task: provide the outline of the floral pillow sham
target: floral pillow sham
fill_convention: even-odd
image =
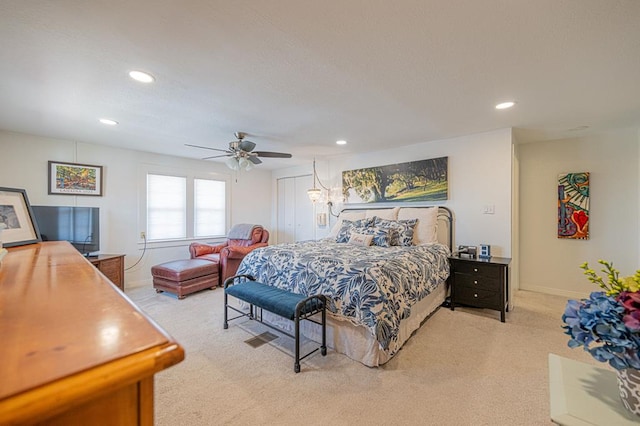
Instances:
[[[374,217],[352,221],[344,219],[341,228],[336,237],[336,242],[341,243],[348,243],[352,235],[354,234],[373,235],[373,244],[382,247],[390,247],[395,239],[395,230],[391,229],[374,226],[376,218]]]
[[[414,230],[418,221],[417,219],[397,220],[389,220],[376,217],[375,219],[374,226],[381,229],[388,230],[389,234],[392,235],[391,245],[396,246],[409,246],[413,245],[414,235]]]
[[[399,220],[391,220],[383,219],[374,216],[374,217],[352,221],[344,219],[336,238],[336,242],[341,243],[347,243],[353,234],[373,235],[373,244],[380,247],[401,246],[409,246],[413,245],[414,235],[414,230],[418,220],[417,219]]]
[[[336,238],[336,242],[341,243],[348,243],[352,233],[361,234],[368,234],[367,229],[374,223],[374,218],[363,218],[365,219],[353,220],[355,221],[344,219],[340,229],[337,234]]]

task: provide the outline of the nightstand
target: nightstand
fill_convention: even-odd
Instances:
[[[450,259],[450,276],[449,281],[451,288],[451,310],[455,309],[455,305],[465,305],[473,307],[498,310],[501,314],[501,322],[505,322],[505,317],[508,310],[509,297],[508,286],[508,268],[511,258],[492,257],[488,259],[468,258],[453,256]]]

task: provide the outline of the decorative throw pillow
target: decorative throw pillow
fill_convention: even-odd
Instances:
[[[418,218],[418,221],[414,230],[414,245],[419,245],[435,243],[438,241],[437,231],[438,225],[437,221],[438,207],[418,208],[406,208],[404,207],[399,210],[398,219],[402,220]]]
[[[396,246],[398,243],[397,239],[398,237],[398,230],[396,226],[396,221],[392,220],[383,219],[375,216],[374,226],[379,229],[384,230],[389,234],[390,238],[390,245]]]
[[[345,211],[341,212],[336,222],[333,226],[328,236],[328,237],[335,238],[340,230],[341,229],[343,220],[348,220],[353,221],[365,218],[366,214],[364,210],[359,211]]]
[[[398,220],[398,246],[412,246],[414,239],[414,230],[417,223],[419,219],[411,219],[407,220]]]
[[[350,238],[352,233],[356,233],[367,234],[366,230],[373,224],[373,219],[371,218],[362,219],[353,221],[345,219],[342,222],[341,228],[336,237],[336,242],[341,243],[347,243]]]
[[[398,221],[382,219],[376,217],[374,226],[378,228],[389,230],[388,231],[391,237],[391,245],[396,246],[409,246],[413,245],[414,229],[418,219],[414,219]]]
[[[373,244],[377,246],[384,247],[389,247],[391,246],[395,236],[395,230],[376,226],[372,226],[365,231],[373,236]]]
[[[352,233],[348,243],[360,246],[370,246],[373,240],[373,235],[360,234],[356,233]]]

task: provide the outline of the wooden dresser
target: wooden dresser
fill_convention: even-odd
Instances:
[[[67,242],[43,242],[9,249],[0,266],[0,361],[0,424],[40,424],[54,425],[83,424],[118,425],[153,425],[154,374],[184,360],[184,349],[120,292],[84,257]]]
[[[88,260],[95,266],[110,280],[119,288],[124,291],[124,255],[115,254],[100,254],[100,255],[88,257]]]

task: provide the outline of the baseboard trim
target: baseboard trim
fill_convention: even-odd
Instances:
[[[565,290],[554,288],[540,286],[530,285],[521,282],[519,290],[529,291],[566,297],[576,299],[587,298],[591,291],[580,292]],[[599,291],[599,289],[593,289],[593,291]]]

